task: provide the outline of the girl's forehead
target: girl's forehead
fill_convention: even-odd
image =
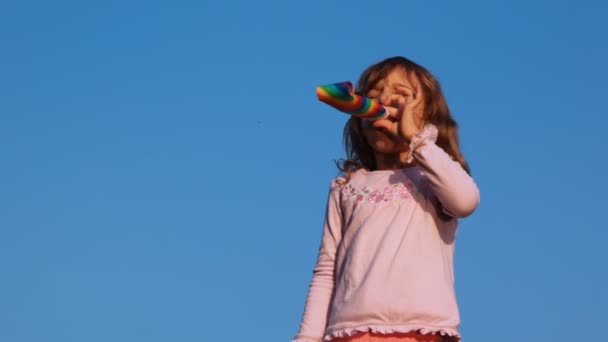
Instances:
[[[402,67],[396,67],[390,70],[389,70],[383,75],[379,75],[375,83],[376,86],[383,85],[388,82],[390,84],[398,83],[410,85],[414,85],[418,84],[418,79],[414,72],[409,71]]]
[[[368,93],[372,88],[384,87],[385,83],[389,83],[389,86],[393,86],[390,83],[400,83],[413,88],[418,88],[421,83],[413,70],[409,70],[404,66],[400,65],[386,66],[379,65],[370,69],[361,77],[357,86],[357,92],[364,93]]]
[[[420,83],[415,73],[406,69],[402,67],[397,66],[389,70],[383,71],[385,72],[380,72],[374,76],[372,76],[368,85],[371,87],[379,87],[384,86],[387,82],[389,85],[394,84],[400,84],[408,86],[416,87]]]

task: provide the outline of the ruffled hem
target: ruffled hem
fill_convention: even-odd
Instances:
[[[410,325],[384,326],[380,325],[366,325],[348,328],[339,329],[329,333],[324,336],[323,341],[327,342],[337,338],[345,338],[361,332],[369,332],[382,334],[401,333],[408,333],[417,331],[425,335],[427,334],[438,333],[443,336],[448,336],[456,339],[454,341],[461,341],[461,337],[458,331],[452,328],[427,326],[418,324],[412,324]]]

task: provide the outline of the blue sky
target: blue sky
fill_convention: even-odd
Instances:
[[[427,67],[439,78],[455,118],[459,122],[462,148],[483,196],[478,212],[461,222],[456,249],[456,287],[465,341],[552,341],[596,339],[607,318],[607,225],[604,218],[608,167],[605,142],[608,44],[607,5],[599,1],[340,2],[320,1],[165,1],[24,1],[0,3],[0,342],[192,341],[288,341],[297,331],[317,252],[328,185],[337,172],[332,161],[342,156],[341,131],[347,117],[318,102],[315,95],[316,85],[355,79],[366,66],[390,56],[404,55]]]

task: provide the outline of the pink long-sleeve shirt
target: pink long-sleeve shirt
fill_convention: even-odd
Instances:
[[[420,331],[424,333],[437,333],[460,340],[458,329],[460,320],[454,286],[453,258],[458,219],[472,214],[479,202],[479,191],[473,179],[435,143],[429,142],[415,149],[416,166],[398,170],[356,171],[346,184],[341,177],[332,181],[328,197],[325,222],[316,264],[314,268],[299,331],[291,342],[329,341],[335,338],[349,336],[362,331],[383,333]]]

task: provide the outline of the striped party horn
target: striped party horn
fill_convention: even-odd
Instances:
[[[373,120],[383,119],[388,117],[389,113],[380,103],[379,101],[355,94],[353,86],[351,82],[344,82],[318,86],[316,92],[319,100],[343,112],[353,116]]]

